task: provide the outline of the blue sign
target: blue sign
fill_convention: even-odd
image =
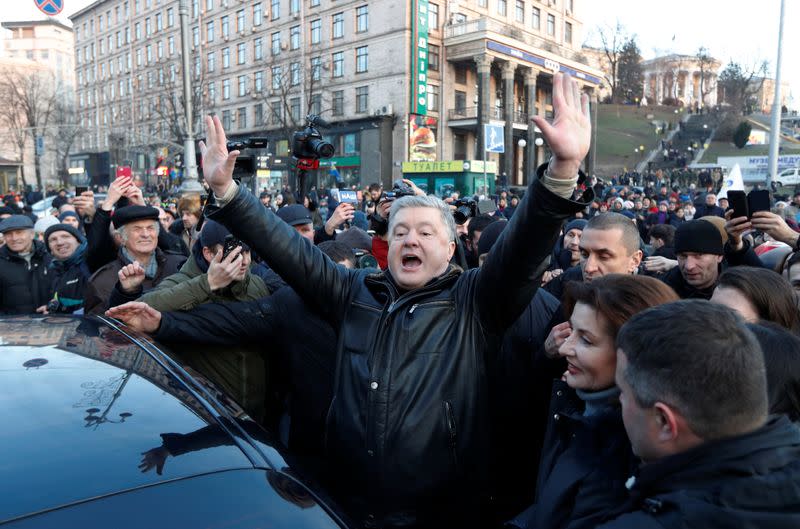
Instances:
[[[504,125],[484,124],[484,147],[487,152],[500,153],[504,153]]]
[[[49,16],[54,16],[59,14],[63,9],[64,4],[64,0],[34,0],[35,5],[40,11]]]
[[[44,154],[44,137],[39,135],[38,134],[35,138],[35,152],[36,156],[43,156]]]
[[[556,61],[535,55],[488,39],[485,46],[489,50],[512,56],[520,60],[546,68],[554,73],[560,71],[568,74],[577,79],[580,79],[594,84],[599,85],[601,80],[594,76],[567,66]]]

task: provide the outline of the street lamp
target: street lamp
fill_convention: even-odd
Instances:
[[[534,142],[534,143],[537,147],[541,147],[544,143],[543,139],[541,137],[537,137]]]

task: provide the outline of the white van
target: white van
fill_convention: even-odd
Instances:
[[[776,177],[774,183],[781,186],[792,186],[800,184],[800,167],[796,167],[783,170]]]

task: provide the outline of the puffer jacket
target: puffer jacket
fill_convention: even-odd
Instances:
[[[49,302],[50,286],[49,265],[51,257],[43,243],[35,240],[33,244],[32,253],[30,264],[23,258],[14,252],[10,251],[7,245],[0,247],[0,313],[7,314],[23,314],[34,313],[38,307],[45,305]]]
[[[630,497],[611,520],[597,529],[711,529],[734,528],[795,529],[800,526],[800,430],[784,416],[773,416],[763,427],[744,435],[705,443],[695,448],[644,465],[635,479],[629,480]]]
[[[516,320],[531,301],[564,221],[587,205],[591,190],[578,203],[554,195],[536,179],[482,268],[466,272],[451,266],[445,273],[414,291],[400,292],[388,270],[380,273],[340,268],[259,203],[258,199],[242,187],[224,208],[211,203],[207,214],[253,248],[304,300],[339,332],[335,392],[328,414],[326,435],[329,460],[344,471],[338,477],[350,494],[366,499],[365,523],[372,525],[429,525],[442,517],[457,515],[472,521],[480,493],[487,485],[489,473],[489,423],[486,362],[496,360],[504,331]]]

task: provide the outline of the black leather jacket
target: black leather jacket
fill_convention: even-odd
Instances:
[[[564,221],[587,204],[558,197],[536,180],[532,183],[505,232],[490,253],[482,268],[464,272],[455,266],[420,289],[400,293],[388,270],[380,273],[338,267],[241,187],[233,200],[222,208],[210,204],[207,214],[245,242],[315,310],[338,330],[337,360],[334,396],[328,414],[326,440],[330,460],[344,470],[340,475],[349,491],[366,498],[375,520],[396,519],[400,512],[421,523],[429,515],[438,516],[456,501],[462,512],[478,505],[469,499],[486,486],[489,469],[489,425],[486,362],[495,359],[504,333],[530,303]]]
[[[49,300],[50,286],[51,280],[48,266],[51,260],[51,256],[42,242],[34,240],[30,263],[6,246],[0,247],[0,314],[25,314],[34,313],[38,307],[46,305]]]

